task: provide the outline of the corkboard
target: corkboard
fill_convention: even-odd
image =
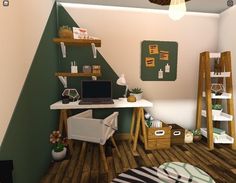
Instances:
[[[157,41],[152,41],[146,40],[142,42],[141,47],[141,79],[144,81],[175,81],[177,76],[177,68],[178,48],[178,44],[177,42]]]

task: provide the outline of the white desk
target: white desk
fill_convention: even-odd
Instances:
[[[67,133],[67,121],[69,110],[74,109],[96,109],[117,108],[134,108],[132,115],[131,127],[130,132],[130,142],[133,141],[133,143],[132,150],[134,154],[136,154],[136,150],[138,137],[140,128],[140,123],[142,126],[142,128],[144,139],[148,139],[146,137],[145,125],[144,114],[144,108],[154,107],[152,103],[148,101],[143,99],[135,102],[128,102],[123,100],[113,99],[114,103],[115,104],[104,104],[84,105],[79,105],[78,102],[80,101],[72,102],[71,102],[67,104],[62,104],[62,101],[59,101],[51,105],[50,104],[50,109],[53,110],[60,110],[60,112],[59,131],[62,132],[64,128],[66,133]],[[144,141],[145,147],[148,143]]]

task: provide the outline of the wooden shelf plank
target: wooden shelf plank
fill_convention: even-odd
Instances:
[[[54,42],[58,44],[60,44],[62,42],[66,45],[82,46],[87,45],[91,45],[91,43],[94,43],[96,47],[101,47],[101,40],[97,38],[83,39],[77,39],[61,38],[54,38],[53,41]]]
[[[230,72],[221,72],[221,74],[216,74],[213,72],[211,72],[210,75],[212,78],[225,77],[230,77]]]
[[[212,100],[213,99],[231,99],[232,98],[232,94],[230,93],[228,93],[224,92],[224,93],[221,94],[223,95],[216,95],[213,93],[211,93]],[[204,97],[206,97],[206,93],[204,91],[202,95]]]
[[[222,111],[221,115],[212,115],[212,120],[215,121],[232,121],[233,120],[233,116],[226,113],[223,113]],[[202,115],[203,117],[207,117],[206,110],[202,110]]]
[[[214,134],[213,132],[213,135],[214,143],[227,144],[233,144],[234,142],[234,138],[233,138],[230,136],[226,134],[221,134],[223,135]],[[205,128],[201,128],[201,132],[203,136],[207,138],[207,129]]]
[[[54,74],[56,75],[55,76],[71,77],[88,77],[97,76],[97,77],[101,76],[101,72],[100,74],[96,73],[76,73],[62,72],[58,72]]]

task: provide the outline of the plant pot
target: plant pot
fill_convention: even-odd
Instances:
[[[196,135],[194,136],[193,137],[193,141],[196,142],[200,141],[202,137],[201,135]]]
[[[141,100],[142,98],[142,93],[137,94],[133,93],[131,93],[129,94],[133,96],[137,99],[135,100]]]
[[[52,152],[52,157],[55,161],[59,161],[65,158],[67,150],[65,146],[63,149],[63,151],[57,152],[56,153],[53,148]]]

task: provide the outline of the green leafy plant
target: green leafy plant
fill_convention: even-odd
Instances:
[[[194,129],[196,130],[192,130],[193,136],[201,136],[202,134],[200,129]]]
[[[130,93],[139,94],[143,92],[141,88],[134,88],[130,90],[129,89]]]
[[[53,149],[55,152],[59,152],[63,151],[63,150],[66,145],[66,138],[62,138],[62,136],[60,132],[58,131],[53,131],[50,135],[50,141],[53,145]]]
[[[213,110],[219,110],[223,109],[222,105],[220,104],[213,104],[212,107]]]
[[[59,30],[59,31],[64,30],[70,30],[71,31],[72,30],[71,27],[68,26],[68,25],[64,25],[60,27]]]

